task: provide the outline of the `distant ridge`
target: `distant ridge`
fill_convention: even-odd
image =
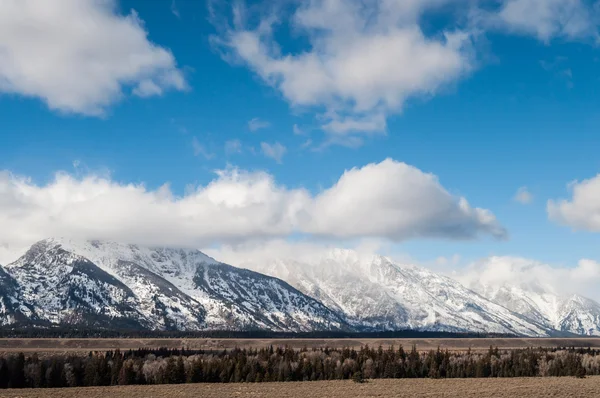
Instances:
[[[380,256],[361,258],[351,250],[333,250],[318,261],[309,264],[291,260],[279,260],[244,264],[248,269],[234,267],[220,262],[197,250],[170,248],[155,248],[104,241],[80,241],[52,238],[36,243],[16,261],[0,268],[0,331],[5,334],[24,334],[28,327],[35,326],[40,334],[77,336],[98,333],[111,335],[182,336],[269,336],[314,336],[318,338],[354,337],[445,336],[491,337],[498,336],[563,337],[600,334],[600,304],[575,295],[562,303],[560,314],[550,314],[530,306],[541,301],[525,288],[508,301],[505,294],[492,294],[490,289],[467,288],[455,280],[412,265],[397,264],[388,258]]]

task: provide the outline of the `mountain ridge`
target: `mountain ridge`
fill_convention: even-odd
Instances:
[[[510,284],[503,284],[495,286],[488,284],[471,283],[473,289],[489,299],[496,302],[513,311],[521,313],[531,319],[535,319],[540,323],[559,331],[569,332],[581,335],[587,335],[600,336],[600,304],[588,298],[575,294],[566,295],[557,293],[546,287],[540,286],[535,289],[528,289],[521,286]]]
[[[359,332],[405,330],[535,336],[600,334],[600,304],[578,295],[564,301],[560,313],[553,318],[544,310],[533,305],[541,299],[525,290],[509,299],[488,289],[466,286],[456,280],[410,264],[397,264],[387,257],[376,255],[365,257],[351,250],[334,249],[312,262],[278,259],[260,262],[245,261],[242,268],[222,263],[197,250],[170,248],[156,248],[105,241],[81,241],[59,238],[49,238],[35,244],[15,262],[0,268],[0,327],[30,322],[44,326],[69,325],[108,328],[122,327],[147,330],[265,330],[287,332],[339,331]]]
[[[116,323],[121,318],[131,321],[128,327],[192,330],[215,329],[268,329],[286,331],[306,331],[316,327],[326,330],[342,330],[347,327],[343,319],[314,299],[304,295],[284,282],[252,271],[224,265],[196,250],[152,248],[108,242],[92,241],[77,242],[72,240],[52,238],[37,242],[19,259],[5,267],[6,273],[19,284],[23,302],[36,306],[34,313],[49,324],[83,324],[87,318],[96,318],[109,311]],[[113,303],[112,298],[121,300]]]
[[[243,266],[286,280],[306,294],[315,296],[332,308],[339,308],[348,315],[350,324],[366,324],[376,329],[419,329],[457,332],[461,331],[503,333],[542,336],[553,333],[546,328],[478,295],[451,278],[435,274],[425,269],[410,265],[401,267],[385,257],[376,255],[363,258],[351,251],[335,249],[331,251],[314,263],[279,260],[258,263],[246,262]]]

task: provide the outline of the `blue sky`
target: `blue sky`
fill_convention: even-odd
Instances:
[[[274,10],[268,4],[188,1],[116,1],[109,9],[90,0],[82,10],[70,10],[74,3],[61,1],[63,16],[86,12],[107,24],[124,20],[135,10],[137,22],[127,22],[122,34],[146,32],[148,37],[132,39],[130,48],[110,34],[95,41],[38,43],[43,49],[52,46],[116,65],[96,84],[117,85],[119,91],[94,111],[96,88],[61,102],[74,89],[59,84],[70,76],[59,70],[61,59],[39,72],[23,66],[18,74],[2,63],[29,65],[46,62],[22,50],[36,41],[53,40],[53,34],[0,40],[0,50],[7,49],[14,59],[0,57],[1,94],[0,169],[11,174],[0,188],[0,203],[23,210],[37,205],[39,216],[28,226],[19,225],[19,240],[6,231],[0,238],[6,246],[18,246],[42,233],[56,232],[44,223],[70,209],[42,204],[58,172],[63,171],[79,182],[92,175],[102,176],[116,185],[143,184],[151,192],[168,182],[172,196],[186,196],[190,185],[203,187],[216,179],[215,170],[238,170],[247,173],[266,173],[277,186],[289,190],[305,188],[313,197],[333,186],[346,170],[377,164],[389,158],[438,177],[440,186],[457,200],[463,196],[472,207],[488,209],[509,235],[499,240],[479,227],[465,239],[418,224],[407,227],[394,224],[384,230],[352,236],[321,226],[269,230],[265,239],[305,239],[349,246],[363,239],[383,240],[386,252],[429,263],[440,257],[459,255],[461,265],[491,255],[524,257],[559,266],[575,266],[581,258],[600,259],[597,237],[599,210],[593,186],[577,201],[566,187],[569,182],[595,178],[598,172],[598,142],[600,77],[596,17],[592,3],[575,1],[568,7],[554,1],[500,0],[492,7],[477,4],[468,9],[456,3],[438,7],[424,0],[420,8],[400,10],[401,18],[350,31],[374,49],[373,36],[397,34],[399,47],[406,32],[422,31],[423,43],[393,55],[397,64],[387,66],[385,57],[372,60],[372,68],[381,68],[380,76],[367,76],[363,89],[359,67],[356,83],[329,78],[325,88],[306,89],[323,69],[334,75],[339,64],[322,61],[321,69],[282,69],[281,57],[313,51],[326,60],[339,58],[346,67],[356,49],[341,40],[348,26],[306,28],[323,22],[314,16],[325,10],[321,0],[299,6],[292,1]],[[331,1],[329,12],[362,21],[353,1]],[[39,13],[40,5],[34,10],[18,6],[4,12],[20,13],[45,29],[43,21],[62,16]],[[130,72],[121,72],[131,50],[151,58],[148,64]],[[93,78],[93,69],[78,70],[76,62],[69,64],[74,84],[87,87]],[[400,203],[412,192],[410,183],[382,179],[392,186],[401,188],[392,201]],[[72,220],[55,233],[113,235],[72,226]],[[521,5],[531,13],[531,25],[504,11]],[[570,207],[550,218],[548,200],[564,199]],[[259,40],[266,54],[251,53],[243,35]],[[209,239],[202,232],[197,238],[200,245],[218,245],[227,231]],[[302,12],[316,12],[301,30],[293,18]],[[532,195],[531,203],[520,203],[513,198],[522,186]],[[145,78],[158,85],[143,94],[132,93]],[[19,221],[11,211],[3,216],[10,229]],[[462,33],[454,47],[442,32]],[[385,76],[411,72],[406,83]],[[119,212],[118,195],[105,210]],[[246,240],[239,234],[221,243],[238,243]],[[232,9],[244,15],[243,22],[232,20]],[[263,126],[252,132],[249,123],[253,119]],[[285,150],[277,156],[269,156],[277,145]],[[434,223],[431,212],[418,222]],[[63,195],[86,195],[64,188]],[[406,228],[425,231],[411,237]],[[29,198],[35,186],[40,197]],[[224,195],[239,195],[238,190],[225,191]],[[369,123],[349,128],[356,120]],[[332,42],[319,47],[328,34]],[[439,55],[416,56],[431,50]],[[68,219],[88,219],[78,213]],[[327,123],[340,122],[335,129]],[[336,200],[353,200],[351,195]],[[114,45],[114,54],[105,54]]]

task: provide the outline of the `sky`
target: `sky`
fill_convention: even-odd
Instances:
[[[115,0],[4,0],[0,4],[0,262],[7,263],[20,249],[49,236],[118,240],[141,244],[197,247],[235,263],[251,255],[281,255],[333,247],[364,248],[446,273],[466,272],[476,264],[518,273],[529,272],[525,264],[562,275],[600,282],[600,178],[598,165],[600,78],[600,2],[582,0],[350,0],[269,1]]]

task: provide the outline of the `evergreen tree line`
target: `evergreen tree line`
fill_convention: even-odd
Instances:
[[[559,348],[555,349],[533,348],[501,351],[491,347],[485,352],[452,352],[438,349],[420,353],[414,345],[409,351],[402,347],[389,349],[364,347],[360,349],[306,349],[297,350],[287,347],[271,347],[261,349],[236,349],[217,352],[209,352],[194,350],[147,349],[126,351],[90,352],[88,356],[57,355],[40,358],[37,354],[26,356],[21,353],[0,358],[0,388],[47,388],[89,386],[195,383],[274,382],[353,379],[357,381],[381,378],[464,378],[573,376],[600,375],[600,351],[591,349]]]

